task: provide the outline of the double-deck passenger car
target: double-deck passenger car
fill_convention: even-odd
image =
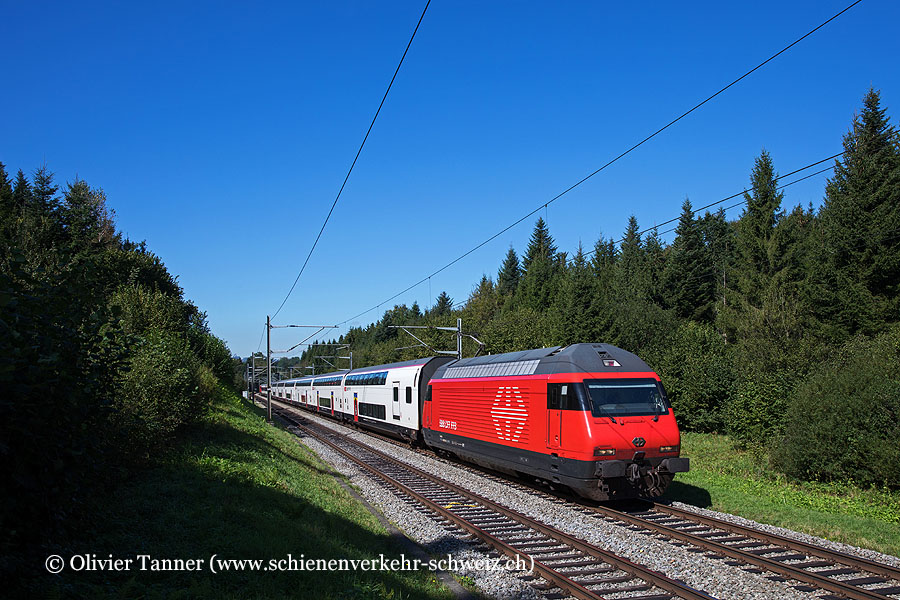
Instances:
[[[276,396],[321,413],[409,441],[427,445],[437,451],[494,469],[573,490],[584,497],[599,500],[662,495],[675,473],[689,470],[688,459],[680,457],[680,434],[659,376],[636,355],[607,344],[578,344],[458,360],[446,357],[433,357],[301,378],[272,384]]]

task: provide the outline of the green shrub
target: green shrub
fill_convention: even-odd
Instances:
[[[773,372],[757,370],[747,370],[742,374],[737,376],[736,392],[726,406],[725,416],[728,432],[740,443],[759,446],[767,445],[784,431],[784,417],[787,407],[787,400],[795,384],[795,374],[789,371],[780,369]]]
[[[141,454],[167,443],[182,425],[193,421],[201,415],[205,402],[204,391],[208,392],[210,385],[201,375],[201,365],[183,336],[167,331],[151,329],[134,353],[130,361],[129,368],[123,379],[120,392],[117,398],[118,417],[129,438],[132,452]]]
[[[882,485],[900,489],[900,367],[900,328],[891,332],[872,338],[859,337],[847,344],[797,388],[789,407],[785,433],[775,453],[776,464],[786,473],[797,478],[821,480],[851,480],[863,485]]]
[[[158,290],[153,290],[142,285],[125,284],[119,287],[110,299],[110,305],[119,309],[119,317],[122,328],[128,334],[141,335],[152,329],[174,331],[186,331],[188,324],[186,313],[186,305],[181,299]]]
[[[679,424],[684,431],[723,432],[725,405],[735,390],[735,377],[730,357],[726,352],[727,347],[722,336],[710,325],[684,321],[669,342],[659,351],[649,353],[647,358],[651,365],[660,375],[676,414]]]
[[[234,366],[230,352],[224,341],[210,333],[205,333],[201,338],[201,346],[198,350],[198,355],[204,365],[208,366],[212,374],[220,379],[223,383],[230,384],[234,376]]]

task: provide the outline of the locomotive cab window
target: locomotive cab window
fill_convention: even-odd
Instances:
[[[667,413],[669,406],[664,390],[659,382],[650,378],[638,379],[615,379],[585,380],[584,384],[590,397],[591,411],[594,417],[643,416],[653,416]]]
[[[583,387],[577,383],[548,383],[547,404],[547,408],[551,410],[571,410],[580,411],[587,410],[585,405]]]

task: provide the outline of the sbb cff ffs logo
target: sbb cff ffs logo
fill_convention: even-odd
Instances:
[[[641,437],[635,437],[632,441],[632,442],[634,446],[639,448],[643,447],[646,443],[645,439]]]

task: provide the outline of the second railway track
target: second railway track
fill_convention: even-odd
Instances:
[[[900,596],[900,569],[887,565],[782,536],[758,530],[662,504],[655,504],[646,511],[626,512],[599,506],[589,508],[606,518],[625,522],[633,526],[649,530],[733,560],[732,564],[745,563],[756,567],[755,572],[768,571],[786,579],[798,581],[792,586],[801,591],[825,590],[830,593],[818,597],[828,600],[847,598],[873,600],[892,600],[891,596]]]
[[[555,502],[571,504],[583,513],[625,525],[633,530],[668,538],[676,544],[692,546],[696,551],[725,560],[728,564],[788,585],[802,592],[810,592],[825,600],[897,600],[900,596],[900,569],[860,557],[663,504],[646,503],[646,509],[624,511],[551,494],[536,486],[505,478],[472,466],[449,461],[455,466],[488,478],[521,488],[530,493],[543,496]],[[561,554],[581,553],[576,556],[563,557],[564,571],[574,568],[588,559],[582,550],[575,549]],[[694,596],[680,594],[661,588],[661,593],[653,592],[629,598],[657,599]],[[619,575],[622,591],[648,591],[639,584],[628,583]],[[555,573],[544,574],[537,568],[542,577],[576,597],[598,597],[594,596],[580,596],[553,580]],[[522,552],[533,547],[510,545],[506,550],[482,539],[505,553]],[[613,563],[608,563],[592,576],[612,572]],[[434,477],[402,463],[407,467],[429,477]],[[502,510],[516,512],[487,501]],[[705,599],[709,596],[688,588]],[[548,536],[542,543],[549,543],[554,537]],[[380,436],[376,436],[383,441],[397,443]],[[364,445],[368,451],[382,453]],[[461,514],[478,512],[462,510]],[[597,554],[593,560],[602,560]],[[553,546],[536,546],[541,549]],[[467,493],[459,487],[458,492]]]

